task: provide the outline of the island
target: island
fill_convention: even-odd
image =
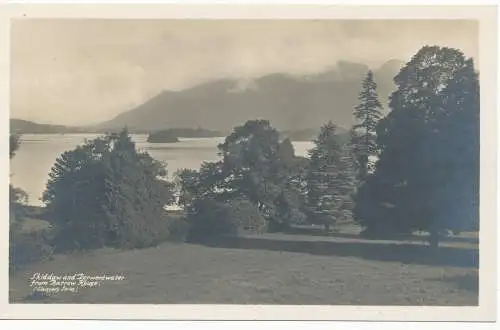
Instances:
[[[159,131],[153,132],[148,135],[147,142],[152,143],[174,143],[179,142],[179,139],[176,135],[172,134],[172,130],[161,130],[163,131]]]

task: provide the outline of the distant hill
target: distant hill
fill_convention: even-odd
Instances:
[[[13,118],[10,121],[10,132],[18,134],[48,134],[93,133],[98,133],[98,134],[110,132],[116,132],[122,129],[124,126],[112,128],[86,127],[80,127],[59,125],[41,124],[30,121]],[[206,129],[199,127],[195,128],[172,128],[167,130],[170,134],[177,137],[192,138],[215,137],[225,136],[225,133]],[[130,133],[146,134],[150,133],[147,129],[129,129]]]
[[[10,119],[10,132],[18,134],[53,134],[76,133],[85,133],[87,129],[76,127],[71,127],[60,125],[39,124],[34,122],[18,119]]]
[[[222,79],[209,82],[182,91],[164,91],[143,104],[119,115],[111,120],[98,125],[99,129],[114,129],[127,126],[131,129],[152,131],[178,127],[189,127],[194,128],[200,126],[228,133],[233,127],[251,119],[260,118],[270,120],[273,126],[280,130],[287,131],[303,130],[312,127],[319,127],[330,119],[338,125],[347,128],[353,124],[352,111],[356,104],[362,81],[368,69],[367,65],[340,60],[334,68],[321,73],[304,76],[293,76],[281,73],[272,74],[256,79],[243,86],[240,81],[229,79]],[[378,86],[378,91],[382,104],[386,105],[390,94],[394,89],[393,78],[404,63],[397,60],[390,60],[373,72]]]

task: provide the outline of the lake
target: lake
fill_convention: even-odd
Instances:
[[[43,205],[40,199],[45,188],[48,178],[48,174],[56,159],[62,152],[74,149],[77,145],[81,144],[87,139],[91,139],[101,136],[97,134],[26,134],[21,137],[21,147],[10,162],[11,181],[14,186],[21,188],[29,194],[29,205]],[[198,169],[203,161],[216,161],[220,158],[217,154],[217,145],[222,142],[225,138],[181,138],[179,143],[150,143],[146,141],[147,135],[138,134],[131,137],[139,150],[147,151],[153,158],[167,163],[167,167],[169,179],[173,179],[173,174],[179,169],[185,168]],[[308,151],[312,146],[312,142],[292,142],[297,156],[306,156]]]

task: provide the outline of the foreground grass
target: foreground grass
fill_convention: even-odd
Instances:
[[[477,246],[451,243],[445,243],[436,254],[421,244],[408,242],[372,242],[359,239],[332,237],[315,237],[299,235],[267,234],[262,236],[225,240],[206,245],[164,243],[156,248],[128,251],[105,249],[83,254],[67,255],[57,255],[54,260],[36,265],[31,265],[12,275],[10,283],[10,302],[33,302],[24,299],[30,294],[29,279],[33,273],[73,274],[81,272],[87,274],[122,274],[126,277],[124,281],[102,282],[99,287],[82,289],[78,294],[62,293],[38,301],[46,303],[153,303],[158,304],[181,303],[256,304],[313,304],[348,305],[478,305],[478,293]]]

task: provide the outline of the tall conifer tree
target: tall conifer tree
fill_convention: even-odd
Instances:
[[[350,203],[351,193],[353,188],[354,176],[351,160],[347,147],[339,145],[336,133],[336,126],[331,122],[328,123],[322,127],[317,139],[314,141],[315,146],[310,152],[310,164],[307,177],[308,193],[308,205],[314,222],[322,223],[327,231],[338,222],[349,218]]]
[[[359,103],[354,110],[354,115],[356,122],[351,131],[351,143],[358,167],[358,179],[364,181],[366,177],[373,169],[373,156],[377,156],[378,148],[376,142],[376,127],[382,116],[381,112],[382,106],[378,98],[377,91],[377,85],[374,80],[372,71],[369,70],[362,84],[359,96]]]

